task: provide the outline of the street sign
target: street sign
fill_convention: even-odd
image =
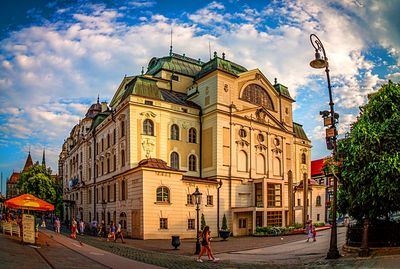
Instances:
[[[329,128],[327,129],[326,130],[326,137],[335,137],[336,135],[336,129],[334,128]]]
[[[330,117],[326,118],[324,118],[324,126],[331,126],[332,124],[332,118]]]

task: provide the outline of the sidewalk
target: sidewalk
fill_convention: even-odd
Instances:
[[[52,231],[41,229],[40,232],[40,236],[46,238],[46,242],[54,241],[60,244],[71,251],[83,256],[92,261],[93,268],[107,268],[130,269],[158,269],[163,268],[156,266],[132,260],[94,247],[69,238],[63,235],[57,235]],[[60,262],[67,257],[65,254],[61,256]],[[75,267],[77,266],[81,268],[79,263],[75,262]]]

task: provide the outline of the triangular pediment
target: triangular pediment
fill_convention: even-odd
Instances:
[[[270,126],[280,129],[284,131],[288,131],[288,129],[277,119],[265,108],[261,106],[256,107],[234,112],[233,114],[253,121]]]

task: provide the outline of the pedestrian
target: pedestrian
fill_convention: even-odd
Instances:
[[[306,242],[309,242],[309,239],[312,238],[312,220],[308,220],[310,221],[307,221],[306,226],[307,239]]]
[[[91,227],[92,235],[95,236],[97,232],[97,223],[96,219],[93,219],[91,223]]]
[[[316,240],[316,229],[315,225],[312,225],[311,230],[312,230],[312,234],[313,242],[317,241]]]
[[[82,219],[81,219],[79,223],[79,231],[81,235],[84,235],[85,224],[84,223]]]
[[[55,227],[55,230],[56,234],[60,234],[60,231],[61,223],[58,217],[57,217],[54,223]]]
[[[110,225],[108,236],[107,241],[111,240],[115,241],[116,239],[115,235],[116,231],[116,228],[114,222],[112,221]]]
[[[71,238],[72,238],[76,239],[77,235],[77,223],[75,219],[75,217],[73,217],[71,223]]]
[[[118,238],[121,238],[121,240],[123,244],[125,243],[122,232],[122,221],[121,221],[118,223],[116,236],[114,242],[116,242]]]
[[[207,254],[209,257],[209,261],[213,261],[215,262],[219,260],[219,259],[214,257],[210,244],[210,231],[209,226],[205,226],[201,235],[201,243],[202,247],[198,257],[196,261],[202,263],[203,261],[201,258],[204,253],[208,253]]]

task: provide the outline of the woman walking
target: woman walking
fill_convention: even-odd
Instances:
[[[201,258],[204,253],[207,253],[208,256],[210,261],[214,261],[215,262],[219,260],[219,259],[214,257],[210,244],[210,233],[209,226],[205,226],[205,227],[201,235],[202,240],[201,241],[202,248],[196,261],[202,263],[203,261]]]
[[[77,223],[74,217],[72,218],[71,227],[71,238],[72,238],[76,239],[77,233]]]
[[[309,239],[313,237],[312,233],[312,229],[313,225],[312,224],[312,220],[308,220],[306,226],[307,238],[306,242],[309,242]]]
[[[121,220],[118,224],[117,228],[117,232],[114,242],[116,242],[118,238],[121,238],[121,240],[123,244],[125,243],[122,232],[122,226],[121,222],[122,222]]]
[[[82,235],[84,235],[85,224],[84,223],[82,219],[81,219],[79,223],[79,233]]]

